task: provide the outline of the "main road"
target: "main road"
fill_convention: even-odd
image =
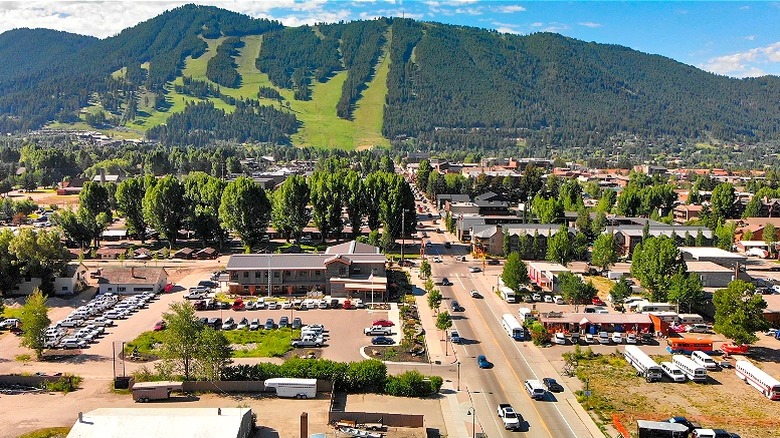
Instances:
[[[593,421],[589,418],[581,419],[573,406],[577,398],[567,390],[557,394],[548,393],[546,399],[538,401],[531,399],[524,388],[524,380],[555,376],[549,363],[533,345],[527,342],[518,342],[509,337],[500,324],[501,316],[505,313],[516,313],[493,292],[501,267],[487,266],[487,272],[470,273],[469,267],[484,267],[481,262],[473,260],[468,255],[466,262],[456,261],[455,256],[465,255],[467,250],[463,245],[453,244],[449,250],[443,245],[452,234],[429,233],[432,245],[427,250],[427,255],[443,255],[443,263],[432,263],[432,276],[436,278],[446,277],[452,282],[453,286],[439,286],[444,298],[443,305],[453,317],[453,327],[465,341],[460,346],[447,343],[445,347],[455,360],[460,362],[460,377],[456,383],[460,391],[466,391],[476,411],[481,430],[489,436],[518,436],[516,432],[506,431],[496,413],[497,403],[510,403],[523,417],[523,427],[519,434],[531,437],[574,438],[594,436],[592,430],[584,423]],[[481,369],[477,366],[476,357],[483,353],[494,366],[489,369]],[[451,302],[454,298],[466,309],[462,312],[452,312]],[[470,290],[478,290],[483,298],[471,298]]]

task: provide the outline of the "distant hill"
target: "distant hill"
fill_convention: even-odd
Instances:
[[[774,77],[735,79],[712,74],[667,58],[613,45],[589,43],[546,32],[521,36],[474,28],[396,18],[291,28],[213,7],[188,5],[171,10],[104,40],[43,30],[13,30],[0,36],[0,133],[34,129],[57,120],[61,127],[78,120],[126,125],[168,144],[203,144],[217,140],[269,142],[353,148],[413,137],[422,142],[456,148],[516,148],[519,144],[534,151],[576,147],[586,150],[603,150],[615,144],[617,138],[669,144],[673,151],[699,140],[750,143],[780,141],[780,78]],[[108,122],[93,114],[104,110]],[[36,32],[35,38],[25,37],[25,32]],[[25,52],[36,54],[20,60]],[[31,50],[31,39],[39,51]]]
[[[97,38],[93,37],[46,29],[15,29],[0,34],[0,83],[14,80],[18,77],[26,75],[48,65],[62,62],[81,50],[99,41]]]

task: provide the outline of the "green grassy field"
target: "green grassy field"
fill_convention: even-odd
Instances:
[[[354,136],[356,149],[363,149],[375,146],[389,146],[391,142],[382,136],[383,110],[387,93],[387,79],[390,63],[389,55],[385,52],[378,62],[375,75],[363,92],[362,98],[358,101],[353,115],[356,131]]]
[[[259,330],[255,331],[243,330],[227,330],[222,332],[234,347],[233,357],[276,357],[281,356],[292,349],[291,342],[293,338],[300,335],[300,330],[280,329],[273,330]],[[125,354],[130,356],[136,347],[142,356],[154,356],[158,354],[157,347],[164,339],[164,331],[148,331],[142,333],[135,339],[125,345]],[[236,317],[236,321],[241,319]]]

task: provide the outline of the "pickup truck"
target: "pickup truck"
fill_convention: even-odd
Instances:
[[[387,335],[392,335],[392,327],[375,326],[371,326],[373,327],[368,327],[364,329],[364,334],[368,336]]]
[[[510,404],[499,404],[497,408],[497,415],[502,419],[505,429],[510,430],[516,430],[520,429],[520,420],[517,414],[513,408]]]
[[[305,337],[298,339],[293,339],[291,342],[292,347],[296,348],[309,347],[321,347],[325,342],[323,337]]]

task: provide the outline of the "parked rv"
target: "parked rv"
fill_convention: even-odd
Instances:
[[[272,388],[275,389],[278,397],[285,397],[303,399],[312,398],[316,398],[317,386],[317,379],[285,378],[273,378],[265,380],[264,385],[266,389]]]
[[[159,381],[157,382],[143,382],[135,383],[132,388],[133,401],[144,403],[153,400],[162,400],[170,398],[171,393],[175,391],[181,392],[183,387],[183,382],[165,381]]]

